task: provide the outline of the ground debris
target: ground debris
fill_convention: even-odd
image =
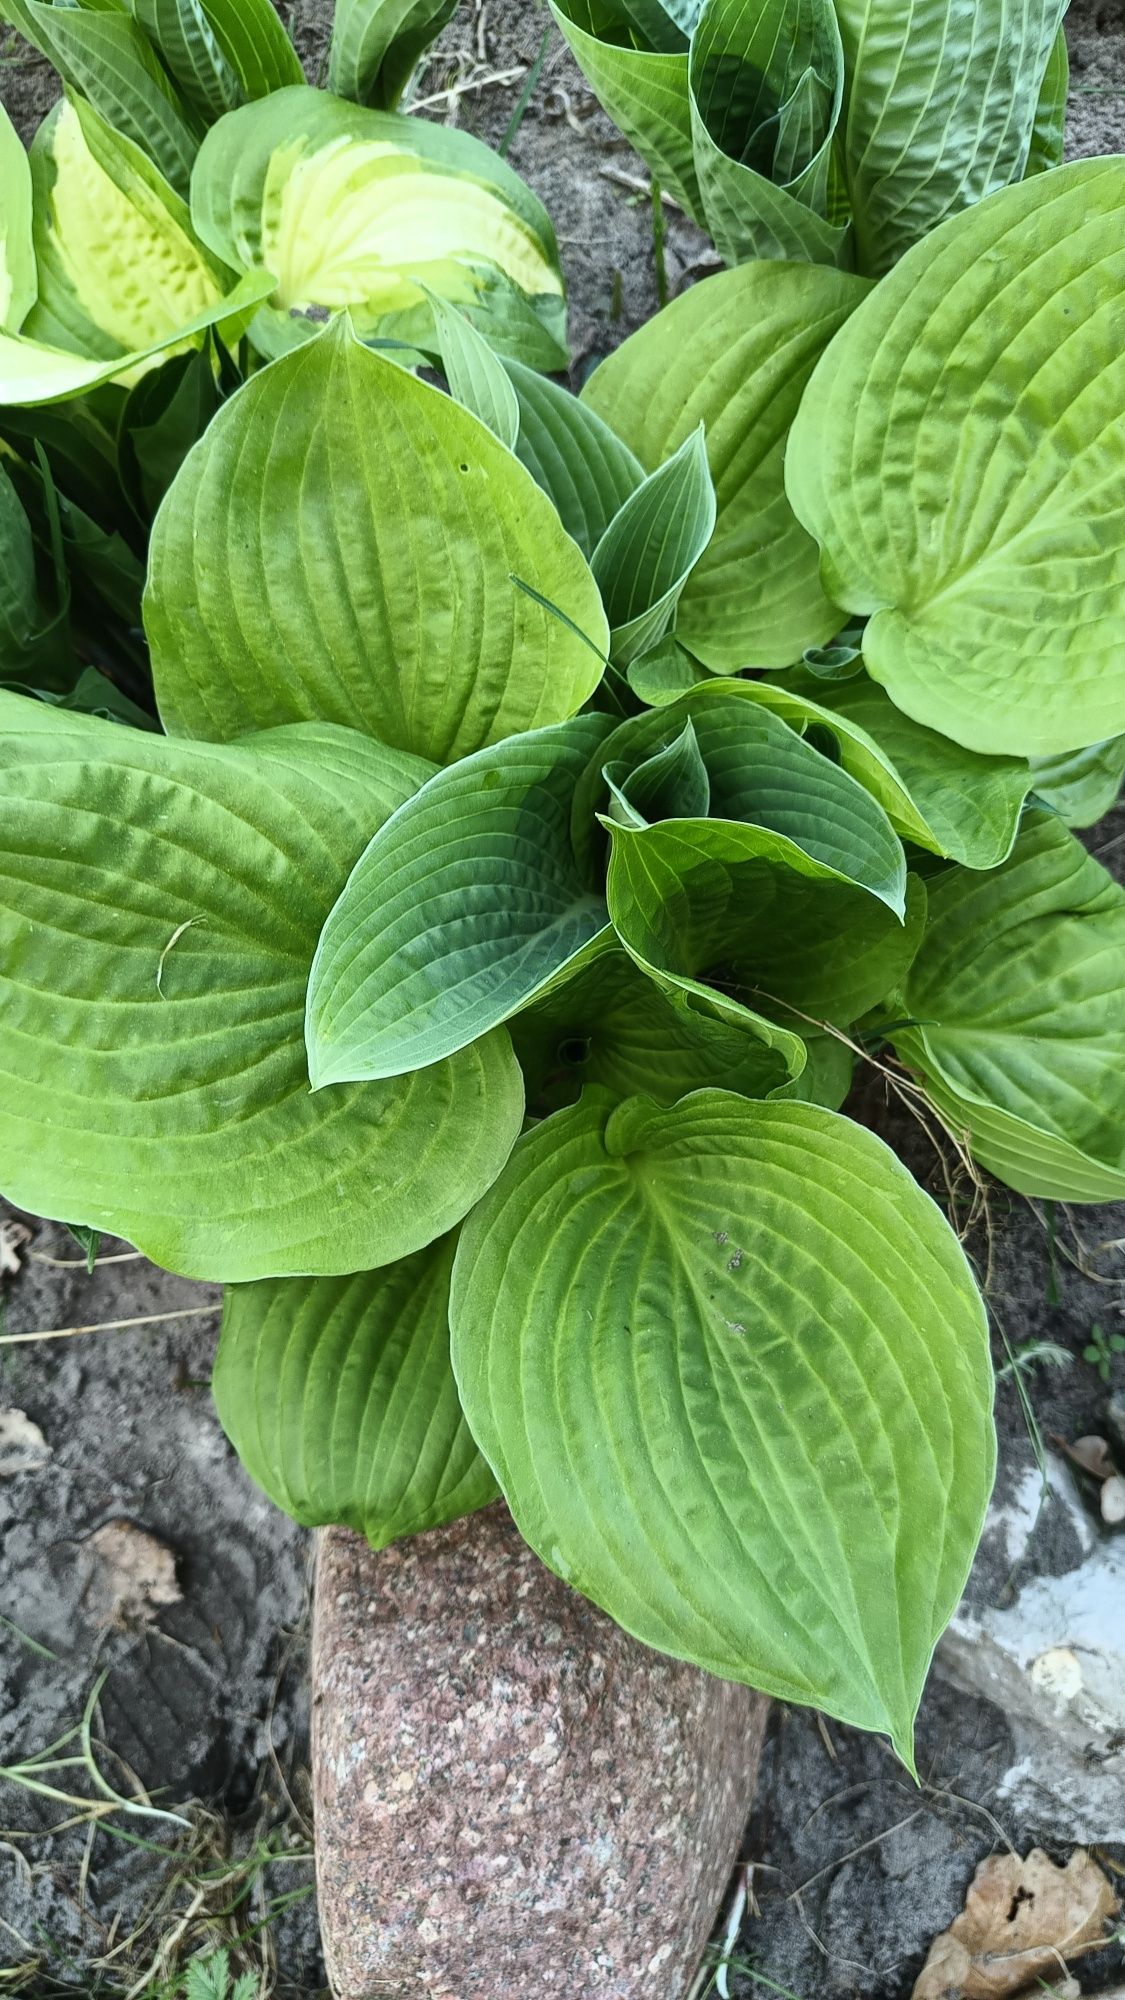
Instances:
[[[22,1267],[21,1249],[31,1240],[32,1232],[27,1226],[12,1217],[0,1222],[0,1277],[18,1275]]]
[[[154,1623],[162,1609],[182,1602],[182,1593],[177,1579],[175,1553],[162,1540],[127,1519],[114,1519],[87,1537],[84,1546],[98,1558],[90,1589],[96,1600],[98,1622],[104,1626],[132,1627]]]
[[[1117,1914],[1120,1906],[1107,1878],[1085,1849],[1075,1850],[1064,1868],[1058,1866],[1041,1850],[1033,1849],[1023,1861],[1016,1854],[991,1856],[980,1865],[967,1894],[965,1909],[931,1947],[927,1961],[913,1991],[912,2000],[999,2000],[1041,1989],[1044,1981],[1058,1986],[1065,1962],[1103,1945],[1106,1922]]]
[[[12,1408],[0,1410],[0,1478],[42,1470],[51,1458],[51,1449],[39,1427],[21,1410]]]

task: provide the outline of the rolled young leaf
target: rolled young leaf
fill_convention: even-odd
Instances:
[[[304,81],[301,64],[271,0],[132,0],[133,8],[178,85],[199,116],[209,123],[239,104]]]
[[[1026,171],[1027,176],[1055,168],[1062,163],[1065,149],[1066,118],[1070,81],[1069,55],[1064,24],[1059,31],[1046,67],[1035,117]]]
[[[257,375],[224,406],[174,482],[154,523],[145,613],[160,711],[169,731],[221,740],[286,721],[320,718],[367,730],[381,741],[445,763],[514,733],[570,718],[599,684],[608,631],[591,571],[528,473],[482,424],[443,394],[359,343],[342,319],[318,338]],[[514,577],[530,585],[571,620],[577,632],[517,587]]]
[[[996,194],[918,243],[841,330],[814,373],[790,435],[786,469],[788,495],[802,523],[821,542],[824,588],[852,612],[870,615],[862,643],[867,670],[911,718],[978,752],[1048,757],[1125,732],[1125,680],[1121,644],[1125,605],[1125,354],[1118,325],[1125,270],[1125,159],[1079,161]]]
[[[520,425],[520,407],[517,393],[501,361],[493,352],[485,338],[458,309],[437,294],[427,291],[443,369],[453,398],[485,424],[511,451],[516,448]]]
[[[846,170],[854,210],[858,267],[876,277],[884,274],[908,248],[953,214],[1022,178],[1027,170],[1046,72],[1056,53],[1066,0],[938,0],[913,0],[910,8],[888,7],[879,0],[835,0],[847,67]]]
[[[589,85],[622,133],[647,163],[655,176],[701,227],[705,226],[703,202],[696,172],[689,83],[688,42],[683,32],[668,36],[660,47],[623,45],[604,37],[590,0],[549,0],[552,14]]]
[[[564,526],[588,559],[626,500],[644,482],[645,472],[636,456],[595,411],[569,391],[519,363],[507,360],[503,363],[516,393],[520,411],[516,454],[554,504]]]
[[[519,1074],[503,1032],[412,1079],[309,1095],[302,1028],[307,969],[326,913],[369,833],[429,775],[426,764],[326,724],[286,729],[221,747],[181,744],[0,693],[0,784],[4,797],[0,851],[0,944],[5,1032],[0,1058],[0,1188],[21,1207],[124,1236],[165,1267],[198,1279],[238,1281],[277,1275],[330,1275],[379,1266],[424,1246],[458,1222],[497,1174],[519,1130],[523,1099]]]
[[[336,1279],[284,1279],[228,1288],[211,1386],[221,1422],[247,1470],[275,1503],[305,1526],[347,1524],[379,1550],[401,1537],[441,1525],[489,1503],[499,1491],[462,1415],[449,1354],[448,1299],[455,1237],[445,1237],[430,1248],[379,1270]]]
[[[1030,813],[1009,862],[984,877],[951,870],[930,886],[930,921],[923,945],[904,985],[900,1014],[918,1025],[892,1029],[894,1047],[918,1072],[941,1118],[981,1164],[1022,1194],[1076,1202],[1119,1201],[1125,1189],[1125,893],[1052,814]]]
[[[404,1074],[439,1061],[505,1021],[542,991],[608,923],[604,894],[574,849],[572,813],[576,784],[613,725],[604,715],[590,714],[552,728],[508,739],[438,773],[385,823],[359,859],[324,927],[310,974],[306,1034],[312,1086]]]
[[[598,584],[611,630],[610,650],[614,661],[624,666],[666,635],[689,579],[711,541],[716,521],[716,500],[708,463],[702,423],[670,458],[632,493],[607,527],[591,558],[591,569]]]
[[[5,109],[0,105],[0,330],[16,334],[34,303],[38,290],[35,252],[32,237],[32,184],[28,158]]]
[[[332,314],[348,309],[360,334],[413,342],[433,335],[425,285],[464,308],[497,349],[544,369],[566,366],[565,303],[554,232],[545,210],[515,173],[478,140],[423,120],[370,110],[311,88],[294,86],[228,114],[207,133],[192,178],[192,213],[197,232],[218,258],[236,269],[266,267],[276,276],[272,306],[255,321],[251,337],[264,355],[275,356],[308,338]]]
[[[621,436],[646,468],[653,471],[703,423],[718,506],[717,524],[711,542],[686,583],[677,612],[676,637],[712,671],[734,672],[748,666],[788,667],[806,647],[832,638],[845,620],[820,586],[817,546],[794,515],[785,493],[784,465],[787,435],[813,367],[868,289],[863,282],[838,271],[778,263],[760,263],[701,281],[631,337],[594,373],[583,392],[583,402]]]
[[[939,1211],[882,1143],[850,1122],[816,1108],[701,1090],[670,1109],[594,1091],[533,1130],[461,1234],[452,1285],[453,1362],[466,1415],[525,1537],[545,1562],[648,1645],[888,1736],[911,1768],[913,1719],[936,1641],[959,1600],[980,1530],[996,1464],[986,1314],[960,1247]]]
[[[327,79],[329,90],[358,103],[393,111],[423,54],[456,11],[457,0],[336,0]]]

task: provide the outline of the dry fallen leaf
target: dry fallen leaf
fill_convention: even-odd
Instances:
[[[183,1597],[176,1578],[176,1559],[173,1551],[159,1538],[125,1519],[112,1520],[86,1538],[85,1546],[99,1559],[92,1584],[98,1622],[104,1625],[153,1624],[162,1608],[179,1603]]]
[[[1000,2000],[1040,1988],[1039,1981],[1058,1983],[1066,1961],[1103,1944],[1106,1921],[1117,1914],[1119,1905],[1110,1883],[1086,1850],[1076,1850],[1062,1869],[1038,1848],[1022,1861],[1015,1855],[989,1857],[979,1868],[967,1894],[965,1909],[931,1947],[927,1962],[914,1988],[912,2000]]]
[[[1060,1438],[1053,1438],[1068,1460],[1097,1480],[1107,1480],[1114,1475],[1116,1468],[1106,1440],[1098,1435],[1083,1436],[1071,1444]]]
[[[9,1477],[21,1473],[41,1470],[51,1458],[51,1449],[38,1426],[19,1409],[0,1410],[0,1477]]]
[[[19,1274],[21,1267],[20,1249],[31,1240],[31,1230],[13,1219],[0,1223],[0,1277]]]

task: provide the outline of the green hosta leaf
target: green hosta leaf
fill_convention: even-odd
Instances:
[[[364,1535],[375,1549],[476,1510],[496,1497],[498,1489],[462,1415],[450,1360],[447,1298],[456,1238],[446,1237],[432,1247],[382,1269],[343,1278],[265,1281],[228,1289],[212,1385],[219,1417],[246,1468],[276,1504],[306,1526],[344,1524]]]
[[[1058,813],[1069,827],[1088,827],[1095,824],[1112,809],[1120,795],[1125,774],[1125,736],[1118,736],[1084,750],[1050,759],[1032,760],[1031,775],[1036,795]]]
[[[147,371],[130,393],[121,414],[119,438],[120,472],[141,519],[151,519],[191,447],[200,439],[222,402],[210,344],[196,350],[174,356],[160,367]]]
[[[611,628],[611,651],[615,661],[625,665],[665,636],[688,581],[712,538],[716,521],[716,500],[708,463],[705,433],[701,423],[668,460],[631,494],[607,528],[590,560]]]
[[[655,707],[665,706],[679,699],[694,687],[707,682],[711,677],[709,670],[701,666],[672,634],[631,664],[627,671],[627,679],[632,690],[645,705]]]
[[[620,46],[601,37],[601,21],[595,21],[589,0],[549,0],[552,14],[590,86],[624,136],[648,164],[659,181],[700,225],[704,224],[703,204],[695,167],[689,84],[689,61],[684,38],[667,50]]]
[[[198,133],[186,119],[167,76],[140,25],[121,7],[90,9],[42,0],[4,0],[4,14],[53,63],[67,85],[89,99],[114,131],[143,150],[180,195],[186,194],[198,145]]]
[[[1061,164],[1064,157],[1066,118],[1070,79],[1069,58],[1065,27],[1060,27],[1045,71],[1033,128],[1026,172],[1028,176],[1054,168]]]
[[[336,0],[328,73],[328,88],[345,99],[393,110],[423,54],[456,11],[457,0]]]
[[[1011,851],[1027,796],[1036,780],[1025,759],[980,756],[915,722],[896,707],[884,691],[862,673],[858,677],[834,683],[798,675],[789,678],[782,693],[772,685],[754,690],[754,698],[763,700],[793,725],[815,730],[828,726],[835,736],[841,763],[881,802],[899,833],[930,851],[979,870],[997,867]]]
[[[440,392],[358,343],[343,322],[255,377],[225,405],[171,487],[154,526],[145,614],[161,714],[171,732],[228,739],[251,727],[319,717],[367,730],[385,742],[444,763],[518,732],[573,716],[597,686],[602,665],[580,637],[512,582],[523,578],[603,649],[609,635],[590,570],[528,474],[479,422]]]
[[[711,804],[710,775],[689,716],[680,735],[637,765],[626,759],[607,765],[604,774],[611,792],[610,819],[625,825],[645,825],[671,818],[707,818]]]
[[[663,985],[699,996],[719,1018],[741,1020],[747,1012],[778,1020],[796,1031],[821,1024],[847,1027],[899,985],[919,944],[926,901],[920,885],[912,877],[905,925],[883,901],[808,854],[793,841],[760,827],[709,820],[665,822],[645,829],[614,828],[608,887],[610,915],[622,942],[640,965]]]
[[[509,739],[438,773],[384,825],[358,862],[324,927],[309,981],[307,1039],[312,1086],[409,1073],[451,1055],[509,1018],[546,986],[608,923],[605,901],[575,852],[571,818],[575,786],[612,725],[593,713],[557,727]]]
[[[833,142],[843,103],[844,69],[839,26],[830,0],[706,0],[692,41],[689,70],[695,161],[706,224],[724,261],[734,264],[754,258],[793,259],[832,264],[848,260],[850,224],[834,161]]]
[[[39,271],[39,297],[23,329],[30,338],[89,357],[115,361],[124,369],[128,357],[181,337],[184,327],[214,313],[234,279],[200,246],[191,229],[188,208],[139,147],[113,131],[93,107],[79,99],[60,103],[38,130],[30,155],[35,188],[35,245]]]
[[[568,391],[518,362],[503,362],[518,399],[519,429],[515,448],[517,456],[553,502],[565,528],[589,558],[625,501],[644,481],[645,473],[637,458],[593,410]]]
[[[35,252],[32,237],[32,185],[28,158],[5,110],[0,105],[0,330],[16,333],[34,304],[38,289]]]
[[[158,50],[177,87],[197,115],[209,124],[242,101],[241,82],[226,56],[202,0],[131,0],[132,10]]]
[[[278,281],[269,309],[256,320],[251,336],[264,354],[275,355],[301,342],[332,314],[348,308],[359,334],[430,344],[434,327],[425,287],[462,306],[498,350],[539,368],[566,365],[564,297],[554,234],[545,210],[515,173],[484,145],[467,135],[416,119],[368,109],[310,88],[292,87],[226,115],[203,142],[191,184],[194,227],[216,256],[236,269],[267,267]]]
[[[523,1089],[504,1033],[410,1080],[309,1095],[302,1028],[307,971],[325,915],[370,832],[429,775],[421,762],[325,724],[285,730],[220,748],[184,744],[0,695],[4,837],[0,855],[0,944],[5,1032],[0,1059],[0,1187],[20,1206],[127,1237],[156,1261],[189,1277],[238,1280],[278,1275],[333,1275],[406,1256],[454,1226],[496,1176],[520,1126]]]
[[[918,1026],[891,1032],[898,1054],[917,1068],[940,1115],[985,1167],[1023,1194],[1080,1202],[1121,1200],[1125,1187],[1125,893],[1055,817],[1044,813],[1030,815],[1006,866],[981,878],[953,870],[930,885],[930,927],[904,989],[903,1014]]]
[[[585,1084],[601,1084],[623,1098],[640,1093],[669,1104],[699,1088],[716,1085],[755,1098],[784,1088],[803,1071],[805,1052],[801,1038],[764,1020],[749,1022],[718,1019],[698,1004],[694,995],[660,987],[641,970],[607,931],[595,951],[585,954],[575,975],[556,982],[548,993],[509,1023],[513,1042],[526,1078],[529,1111],[543,1115],[575,1100]]]
[[[785,1699],[812,1704],[849,1723],[888,1733],[910,1766],[914,1716],[936,1641],[958,1602],[980,1530],[996,1464],[985,1313],[960,1247],[938,1210],[878,1139],[822,1109],[703,1090],[665,1111],[639,1098],[619,1105],[599,1091],[530,1132],[460,1238],[452,1286],[453,1361],[466,1414],[527,1541],[548,1564],[646,1643]]]
[[[443,370],[453,397],[492,431],[511,451],[516,449],[520,426],[520,402],[506,370],[485,339],[463,313],[435,293],[427,293],[433,314]]]
[[[948,223],[912,250],[838,335],[813,377],[792,430],[786,462],[789,496],[802,523],[821,541],[824,586],[841,605],[872,616],[863,636],[867,669],[905,713],[976,751],[1039,756],[1080,748],[1125,730],[1121,635],[1125,603],[1125,353],[1117,323],[1125,274],[1125,159],[1081,161],[1008,189]]]
[[[819,584],[817,546],[795,517],[784,492],[786,438],[812,370],[830,340],[867,292],[863,281],[826,269],[764,262],[702,281],[626,341],[596,372],[583,392],[583,401],[622,436],[648,470],[657,467],[703,423],[718,506],[717,526],[710,544],[688,581],[677,611],[676,638],[711,670],[733,672],[749,665],[777,667],[792,664],[806,647],[832,639],[844,620]]]
[[[846,157],[860,267],[876,276],[885,273],[908,248],[951,215],[1023,176],[1027,168],[1045,74],[1052,59],[1067,0],[920,0],[907,8],[886,6],[879,0],[835,0],[848,74]]]
[[[305,80],[300,60],[271,0],[199,0],[225,61],[238,78],[241,98],[253,101],[293,85],[303,85]]]
[[[650,772],[655,754],[673,749],[686,724],[691,724],[693,746],[707,773],[709,818],[759,828],[800,849],[812,860],[882,900],[899,918],[904,914],[907,882],[904,853],[882,807],[857,780],[752,697],[749,684],[712,681],[683,697],[679,703],[640,715],[621,724],[603,748],[607,775],[632,806],[642,804],[633,787]],[[597,772],[590,768],[579,791],[575,814],[583,823],[601,802]],[[670,798],[661,813],[642,810],[645,818],[689,818],[682,796],[678,811]],[[659,765],[649,795],[659,805]]]
[[[43,623],[36,576],[35,552],[31,527],[12,482],[0,463],[0,677],[10,679],[20,674],[33,651]]]
[[[261,274],[248,273],[234,289],[188,322],[152,341],[148,346],[110,359],[95,359],[33,339],[0,334],[0,404],[15,408],[62,402],[111,381],[136,379],[138,372],[156,356],[189,343],[212,327],[234,325],[266,295],[272,282]]]

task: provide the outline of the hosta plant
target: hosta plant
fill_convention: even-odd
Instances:
[[[416,337],[447,383],[437,387],[335,318],[226,393],[158,499],[142,611],[161,730],[0,693],[1,1185],[24,1208],[127,1237],[168,1269],[229,1285],[213,1385],[222,1421],[254,1477],[302,1522],[349,1522],[378,1546],[503,1498],[541,1558],[647,1643],[888,1736],[909,1765],[915,1711],[934,1646],[966,1579],[993,1477],[992,1378],[983,1301],[950,1224],[889,1150],[843,1110],[855,1064],[876,1060],[929,1102],[956,1145],[1017,1190],[1085,1202],[1125,1193],[1125,896],[1064,824],[1110,794],[1124,722],[1123,351],[1114,333],[1124,272],[1125,162],[1110,159],[1023,181],[941,224],[879,284],[833,269],[759,262],[703,282],[620,348],[576,398],[495,345],[434,286]]]
[[[595,92],[664,185],[711,235],[726,262],[783,257],[841,264],[878,277],[935,225],[981,198],[1061,160],[1069,66],[1061,24],[1068,0],[920,0],[907,7],[880,0],[552,0],[552,11]]]

